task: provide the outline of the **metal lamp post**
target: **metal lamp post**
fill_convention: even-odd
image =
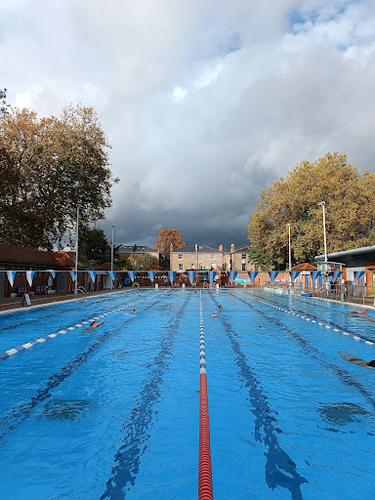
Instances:
[[[321,206],[322,206],[323,212],[323,226],[324,242],[324,246],[325,262],[327,265],[327,255],[326,240],[326,236],[325,217],[325,202],[321,202],[317,204]],[[327,269],[326,270],[327,272]]]
[[[112,231],[111,248],[111,284],[110,288],[112,291],[113,287],[113,254],[114,236],[114,231],[115,225],[112,225]]]
[[[78,235],[79,221],[79,210],[81,206],[80,204],[77,204],[77,210],[76,229],[76,252],[75,271],[76,272],[75,279],[75,287],[74,294],[77,295],[78,293],[78,288],[77,284],[78,276],[78,243],[79,239]]]
[[[291,224],[289,223],[287,224],[289,231],[289,272],[291,272],[291,241]]]

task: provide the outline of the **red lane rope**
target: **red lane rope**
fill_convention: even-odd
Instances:
[[[213,498],[212,478],[211,465],[210,440],[208,405],[207,388],[207,379],[205,373],[200,373],[200,422],[199,445],[199,463],[198,486],[198,500],[212,500]]]
[[[213,500],[213,494],[211,463],[210,442],[209,416],[208,407],[207,382],[206,371],[205,343],[204,340],[203,314],[202,307],[202,297],[200,297],[200,417],[199,440],[199,461],[198,484],[198,500]]]

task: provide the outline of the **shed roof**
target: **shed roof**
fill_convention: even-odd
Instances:
[[[43,251],[35,249],[26,248],[10,245],[0,244],[0,262],[3,264],[22,264],[35,266],[36,265],[44,266],[53,268],[56,267],[74,267],[74,263],[67,252],[60,251],[56,252],[50,251]]]
[[[304,264],[299,264],[290,269],[292,270],[290,271],[313,271],[317,270],[317,267],[315,267],[312,265],[308,263],[302,263]]]

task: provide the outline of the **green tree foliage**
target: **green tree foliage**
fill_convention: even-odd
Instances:
[[[108,151],[109,145],[93,108],[80,106],[64,108],[61,118],[51,117],[39,119],[35,112],[25,109],[13,109],[8,113],[3,115],[0,122],[0,161],[5,173],[4,179],[7,189],[0,192],[0,233],[2,242],[22,246],[50,249],[56,244],[61,247],[64,236],[74,228],[77,204],[81,204],[80,219],[86,227],[92,222],[104,218],[104,210],[111,205],[110,188],[119,179],[113,179],[109,168]]]
[[[78,248],[80,260],[94,262],[100,265],[106,262],[111,263],[111,245],[108,241],[103,230],[96,228],[91,229],[89,228],[84,228],[80,229],[79,238],[79,244]],[[119,259],[119,254],[118,250],[121,245],[114,245],[113,250],[113,257],[114,265]]]
[[[159,262],[157,258],[149,254],[140,254],[130,255],[124,264],[124,269],[129,270],[152,270],[159,269]]]
[[[158,234],[158,239],[155,243],[155,247],[159,252],[161,256],[162,267],[167,270],[170,266],[170,256],[171,244],[174,250],[176,250],[185,247],[185,244],[182,240],[181,233],[175,229],[171,229],[163,228]]]
[[[325,201],[327,244],[327,253],[375,244],[375,209],[374,205],[375,185],[375,174],[366,171],[362,178],[356,168],[347,164],[346,155],[328,153],[314,162],[305,161],[297,165],[287,178],[281,178],[269,188],[261,191],[261,200],[257,206],[257,210],[250,218],[248,238],[252,245],[249,254],[250,259],[265,267],[274,266],[281,269],[287,267],[289,246],[287,223],[291,223],[291,239],[292,259],[294,263],[310,262],[314,264],[314,256],[324,254],[322,214],[322,207],[317,203]]]

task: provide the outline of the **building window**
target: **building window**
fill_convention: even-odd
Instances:
[[[211,265],[211,269],[216,269],[216,263],[212,263]]]
[[[191,269],[194,269],[194,263],[191,263]]]
[[[216,260],[216,254],[211,254],[211,260]]]
[[[201,264],[203,263],[199,264],[199,269],[203,269],[203,264]]]
[[[183,254],[178,254],[178,258],[179,260],[183,260]]]
[[[179,271],[183,271],[183,263],[179,263]]]
[[[242,254],[242,260],[245,260],[246,262],[246,254]]]
[[[242,271],[246,271],[246,264],[242,264]]]

